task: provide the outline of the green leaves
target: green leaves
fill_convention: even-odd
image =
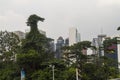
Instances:
[[[37,22],[40,20],[41,21],[45,20],[44,19],[34,14],[32,15],[30,15],[28,19],[28,22],[30,26],[30,31],[28,34],[27,32],[26,39],[23,40],[22,45],[22,52],[24,53],[28,53],[29,49],[30,51],[31,49],[36,51],[37,53],[44,52],[45,48],[46,48],[47,40],[46,36],[40,33],[38,29]]]
[[[115,51],[117,47],[117,41],[118,43],[117,38],[116,36],[115,38],[111,39],[109,38],[105,40],[104,39],[103,46],[104,44],[104,49],[105,53],[115,53]]]
[[[10,62],[6,64],[4,63],[0,63],[0,65],[3,67],[1,68],[0,69],[0,80],[20,80],[20,71],[19,66],[15,63]]]
[[[3,59],[8,60],[12,60],[10,59],[14,60],[15,58],[15,54],[18,52],[20,41],[18,36],[11,32],[5,31],[1,31],[0,34],[0,52],[2,55]]]
[[[31,32],[27,33],[26,37],[22,42],[21,51],[17,56],[17,62],[20,67],[20,68],[24,68],[25,69],[27,74],[27,78],[28,80],[33,78],[35,80],[47,80],[45,79],[44,79],[40,76],[39,76],[35,78],[35,76],[37,76],[39,74],[44,76],[43,74],[45,73],[41,71],[43,69],[42,66],[43,68],[42,64],[50,60],[51,59],[51,55],[49,51],[48,53],[47,50],[50,48],[47,46],[49,42],[49,39],[44,35],[39,32],[38,27],[37,25],[38,21],[42,21],[45,19],[43,18],[42,18],[34,14],[33,15],[29,15],[31,16],[29,17],[27,23],[29,27],[30,25],[30,31]],[[47,73],[46,71],[45,75]]]

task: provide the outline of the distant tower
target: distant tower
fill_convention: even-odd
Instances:
[[[66,38],[65,41],[65,46],[69,46],[69,38]]]
[[[96,48],[97,49],[93,49],[93,54],[98,54],[99,45],[98,44],[98,38],[93,38],[92,42],[92,46],[95,46]]]
[[[76,28],[70,28],[69,31],[69,46],[70,46],[78,42],[80,42],[80,32],[79,34]]]
[[[103,41],[105,37],[108,37],[104,34],[100,34],[102,35],[98,35],[98,42],[99,46],[101,46]]]
[[[93,54],[98,54],[98,56],[104,56],[103,43],[104,40],[107,36],[104,34],[100,34],[100,36],[99,34],[97,38],[93,38],[92,45],[93,46],[95,46],[97,50],[93,50]]]
[[[64,45],[64,41],[63,37],[60,36],[57,40],[56,47],[56,58],[60,59],[62,56],[62,49],[61,49]]]
[[[48,38],[49,42],[48,41],[49,45],[48,43],[49,51],[50,53],[55,52],[55,48],[54,39],[50,38]]]
[[[104,50],[102,49],[103,47],[103,42],[104,40],[107,36],[103,34],[99,35],[98,34],[98,39],[99,51],[99,56],[104,56]]]

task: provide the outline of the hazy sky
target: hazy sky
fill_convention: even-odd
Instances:
[[[55,39],[59,37],[59,36],[63,36],[63,38],[67,38],[68,36],[68,31],[70,27],[76,27],[81,34],[81,39],[84,40],[90,40],[94,37],[98,37],[96,36],[101,33],[101,31],[105,34],[110,35],[114,35],[120,33],[116,30],[119,25],[120,27],[120,0],[0,0],[0,30],[4,30],[13,31],[20,30],[25,32],[26,31],[24,30],[29,28],[25,23],[29,15],[33,14],[37,14],[37,15],[45,18],[46,19],[45,22],[39,22],[39,29],[46,31],[48,37],[54,38]]]

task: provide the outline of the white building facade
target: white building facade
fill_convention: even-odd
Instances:
[[[73,45],[78,42],[80,42],[80,33],[78,33],[78,30],[76,28],[72,27],[73,28],[69,28],[69,46]]]
[[[23,39],[25,39],[25,35],[26,35],[24,32],[20,31],[16,31],[12,32],[14,33],[18,36],[20,40]]]

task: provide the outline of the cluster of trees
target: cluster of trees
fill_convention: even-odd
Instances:
[[[13,33],[5,31],[6,32],[2,32],[1,30],[0,39],[0,43],[1,41],[0,48],[0,80],[20,80],[21,73],[20,75],[20,73],[23,68],[24,70],[26,75],[25,80],[52,80],[52,68],[49,66],[51,65],[55,65],[55,79],[59,80],[64,79],[62,80],[66,79],[69,80],[70,78],[73,80],[74,77],[75,79],[75,72],[74,68],[71,67],[71,68],[66,67],[65,62],[61,60],[57,60],[54,58],[54,54],[50,49],[49,42],[53,39],[48,38],[40,33],[37,27],[37,25],[38,21],[42,21],[45,19],[36,15],[32,15],[28,18],[27,22],[28,26],[30,26],[30,30],[31,29],[29,33],[27,33],[26,38],[22,40],[19,40],[18,36]],[[14,57],[14,58],[12,57],[13,55]]]
[[[64,52],[63,55],[64,55],[62,60],[56,59],[54,57],[54,53],[50,51],[49,42],[52,40],[39,33],[37,26],[38,21],[44,21],[44,18],[42,18],[36,15],[31,15],[28,19],[27,25],[30,26],[31,29],[29,33],[27,34],[25,39],[20,41],[17,35],[14,34],[6,31],[4,32],[0,32],[0,76],[0,80],[20,80],[20,73],[21,69],[24,69],[26,76],[25,80],[52,80],[52,69],[50,66],[50,65],[54,65],[55,66],[54,70],[55,76],[55,80],[76,80],[76,69],[78,69],[78,75],[79,79],[84,80],[106,80],[109,78],[119,77],[118,76],[118,69],[112,66],[111,67],[112,63],[116,63],[114,61],[106,57],[99,57],[96,55],[87,56],[82,53],[82,50],[85,49],[87,50],[87,48],[96,49],[94,46],[91,46],[91,42],[90,41],[86,41],[80,42],[72,46],[66,46],[62,48],[63,52]],[[14,59],[13,57],[14,55]]]
[[[68,46],[63,48],[65,50],[64,57],[65,60],[64,60],[68,66],[71,66],[77,69],[78,69],[78,75],[79,79],[84,80],[107,80],[107,79],[119,77],[119,73],[118,68],[115,67],[117,66],[113,66],[119,64],[114,60],[110,58],[104,56],[98,57],[98,55],[97,54],[89,55],[90,56],[84,55],[82,50],[85,50],[83,49],[87,50],[89,48],[93,49],[91,50],[96,49],[94,46],[91,46],[91,42],[89,41],[83,41],[81,42],[80,42],[72,46]],[[72,62],[72,66],[71,64]]]

